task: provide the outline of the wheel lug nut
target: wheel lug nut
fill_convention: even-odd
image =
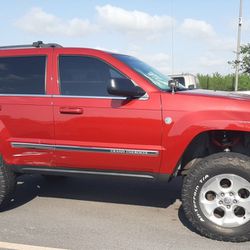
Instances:
[[[222,198],[225,194],[223,193],[221,193]]]
[[[231,196],[233,196],[233,193],[231,192],[228,194]]]
[[[230,209],[232,207],[229,205],[227,205],[227,208]]]
[[[233,200],[233,204],[234,202],[236,205],[237,201],[238,200]]]
[[[221,201],[219,201],[219,204],[223,204],[223,202]]]

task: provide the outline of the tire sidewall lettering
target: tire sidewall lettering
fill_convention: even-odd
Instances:
[[[198,181],[196,186],[195,186],[192,198],[193,207],[195,214],[197,217],[201,222],[205,222],[205,219],[200,211],[199,201],[200,191],[203,185],[210,177],[207,173],[206,175],[202,176]]]

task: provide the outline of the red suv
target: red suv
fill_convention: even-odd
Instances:
[[[64,48],[57,44],[45,44],[41,42],[36,42],[31,45],[0,47],[0,152],[1,157],[0,172],[0,205],[2,209],[13,195],[17,175],[28,173],[37,173],[45,175],[77,175],[81,174],[123,176],[162,180],[166,182],[179,175],[183,175],[182,203],[186,216],[196,230],[203,235],[214,239],[228,241],[250,241],[250,97],[224,92],[187,89],[138,59],[130,56],[83,48]]]

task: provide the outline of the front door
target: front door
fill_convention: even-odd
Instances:
[[[58,70],[59,95],[54,95],[54,101],[55,137],[56,142],[55,151],[55,161],[54,163],[56,167],[108,170],[153,172],[158,170],[160,165],[161,147],[161,116],[159,95],[153,94],[141,99],[128,100],[125,98],[112,96],[106,91],[107,84],[111,77],[125,77],[123,73],[119,72],[112,66],[106,62],[98,58],[91,55],[84,55],[60,54],[58,51],[55,55],[55,60]]]

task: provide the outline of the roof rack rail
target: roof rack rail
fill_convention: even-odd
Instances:
[[[18,45],[4,46],[0,46],[0,49],[8,49],[29,48],[35,48],[33,47],[38,48],[61,48],[62,46],[56,43],[48,43],[46,44],[41,41],[36,41],[38,42],[33,42],[32,44],[28,45]]]

